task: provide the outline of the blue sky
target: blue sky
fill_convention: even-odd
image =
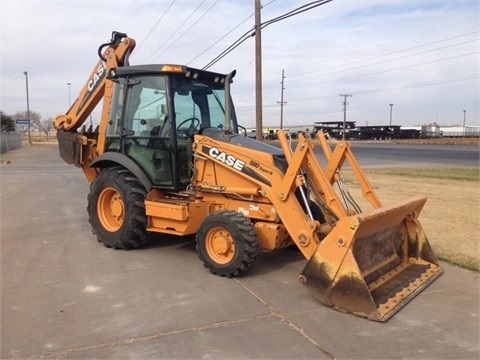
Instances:
[[[467,124],[478,125],[480,116],[480,39],[480,1],[369,1],[335,0],[327,4],[264,28],[262,32],[263,76],[263,112],[265,125],[278,126],[280,117],[281,75],[285,70],[284,111],[284,124],[288,126],[312,124],[316,121],[339,121],[343,119],[341,94],[351,94],[348,100],[347,117],[359,125],[388,124],[391,102],[393,124],[413,126],[434,122],[444,125],[462,124],[465,109]],[[131,64],[156,63],[178,63],[201,68],[254,26],[254,0],[237,0],[77,1],[38,1],[2,0],[0,7],[0,37],[1,72],[0,109],[9,114],[26,110],[25,79],[22,71],[29,71],[30,110],[39,112],[44,120],[68,110],[69,94],[73,101],[97,60],[96,52],[99,45],[109,40],[112,30],[125,32],[137,41],[137,47],[131,58]],[[248,128],[255,125],[255,82],[254,38],[250,38],[231,53],[211,67],[212,71],[225,73],[237,69],[232,91],[240,123]],[[309,2],[288,0],[263,0],[262,22],[274,18]],[[100,112],[96,110],[93,118],[97,120]]]

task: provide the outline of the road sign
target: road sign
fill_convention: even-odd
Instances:
[[[28,125],[30,121],[31,120],[25,119],[17,119],[16,122],[17,125]]]

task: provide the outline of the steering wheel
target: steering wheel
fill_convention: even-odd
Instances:
[[[177,133],[179,134],[183,134],[188,137],[193,134],[196,130],[198,130],[200,125],[200,121],[199,119],[195,117],[191,117],[186,119],[179,124],[177,126]],[[188,123],[189,123],[189,127],[184,127],[182,126]]]

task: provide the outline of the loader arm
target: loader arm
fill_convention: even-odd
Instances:
[[[313,152],[313,143],[300,135],[297,147],[292,156],[284,132],[279,132],[279,138],[289,166],[281,185],[278,195],[283,202],[286,194],[292,195],[291,189],[309,183],[316,201],[323,202],[337,218],[331,231],[321,240],[313,253],[302,251],[309,261],[298,279],[310,288],[318,299],[329,306],[378,321],[385,321],[400,309],[443,272],[436,259],[418,219],[420,213],[426,201],[425,197],[418,196],[393,205],[383,207],[351,151],[349,143],[344,141],[338,143],[332,153],[323,134],[318,134],[326,162],[325,168],[321,167]],[[363,212],[357,207],[349,208],[349,196],[343,196],[343,202],[333,189],[333,184],[341,179],[341,169],[345,161],[350,165],[365,198],[373,208]],[[279,214],[287,228],[295,227],[296,220],[279,206]],[[305,239],[296,240],[294,231],[291,236],[301,250],[304,245]],[[344,191],[339,183],[340,194]]]
[[[105,134],[112,93],[112,81],[106,78],[108,73],[111,69],[128,65],[128,58],[135,45],[135,41],[124,33],[112,32],[112,37],[110,41],[100,46],[98,50],[99,59],[75,101],[66,113],[57,116],[53,122],[58,137],[60,155],[66,162],[83,168],[87,176],[89,171],[88,166],[95,157],[104,152],[105,140]],[[85,122],[89,116],[103,98],[103,106],[99,128],[94,130],[91,127],[88,131],[84,130],[77,132]]]
[[[349,163],[361,187],[364,198],[369,201],[374,208],[378,208],[382,206],[380,201],[374,192],[372,187],[355,158],[352,152],[350,143],[343,141],[339,142],[333,153],[327,143],[327,142],[324,132],[318,132],[318,138],[325,158],[328,162],[324,172],[331,184],[339,180],[339,172],[342,167],[345,160]]]
[[[319,135],[325,162],[319,160],[312,140],[300,135],[295,150],[291,150],[284,131],[277,132],[282,149],[280,156],[275,150],[265,148],[234,136],[220,137],[196,136],[194,147],[196,154],[196,181],[194,185],[198,193],[197,197],[209,203],[208,211],[228,209],[243,213],[253,220],[261,249],[278,249],[291,239],[307,259],[307,263],[299,278],[321,302],[336,309],[349,312],[378,321],[385,321],[389,318],[443,272],[440,268],[421,226],[418,217],[426,201],[425,197],[417,196],[394,205],[382,206],[354,156],[348,142],[338,142],[333,152]],[[344,186],[341,171],[346,164],[350,165],[364,196],[372,208],[362,211]],[[325,218],[314,216],[312,205],[319,206]],[[283,233],[283,229],[289,234],[286,238]]]

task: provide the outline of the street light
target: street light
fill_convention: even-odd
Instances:
[[[393,104],[389,104],[390,108],[390,127],[392,124],[392,112]]]
[[[29,140],[28,142],[30,146],[32,144],[31,135],[30,119],[29,102],[29,98],[28,79],[28,75],[27,71],[24,71],[23,74],[25,75],[26,83],[26,89],[27,107],[27,112],[28,130],[28,134]]]
[[[464,138],[466,134],[466,127],[465,129],[466,123],[466,110],[463,110],[464,114],[463,125],[463,134]]]
[[[71,107],[71,103],[70,90],[71,83],[69,82],[67,82],[68,90],[69,107],[69,108]]]

